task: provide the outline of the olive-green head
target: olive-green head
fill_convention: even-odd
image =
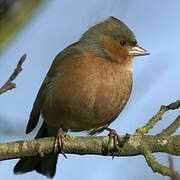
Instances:
[[[109,18],[102,22],[92,27],[87,31],[83,34],[80,40],[83,41],[88,42],[91,47],[91,43],[95,43],[106,49],[110,52],[114,54],[116,54],[120,56],[130,56],[132,57],[137,56],[148,55],[149,53],[144,49],[137,45],[137,41],[135,36],[131,29],[125,24],[121,21],[114,17],[109,17]]]

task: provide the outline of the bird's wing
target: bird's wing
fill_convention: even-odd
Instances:
[[[31,132],[35,127],[37,124],[40,116],[42,104],[46,95],[46,90],[49,84],[51,84],[52,79],[53,79],[57,76],[59,72],[58,73],[59,68],[57,67],[61,66],[64,61],[70,58],[72,59],[80,55],[82,51],[78,46],[78,43],[74,43],[65,49],[60,53],[57,55],[52,64],[48,72],[46,77],[43,82],[38,93],[34,103],[33,106],[30,116],[29,121],[27,125],[26,132],[27,133]]]
[[[29,121],[26,128],[26,133],[28,133],[32,131],[34,129],[38,122],[40,115],[41,106],[43,98],[42,95],[43,97],[43,91],[49,83],[50,81],[51,80],[47,77],[49,76],[47,76],[41,86],[38,93],[34,103],[33,106],[29,119]]]

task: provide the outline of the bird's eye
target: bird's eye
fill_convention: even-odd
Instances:
[[[121,40],[120,43],[120,45],[125,46],[126,42],[125,40]]]

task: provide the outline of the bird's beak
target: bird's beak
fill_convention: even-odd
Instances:
[[[134,57],[137,56],[143,56],[151,54],[149,52],[138,45],[137,45],[133,47],[132,47],[130,51],[129,50],[129,55]]]

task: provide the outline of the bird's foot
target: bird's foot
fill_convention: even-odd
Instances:
[[[64,145],[65,139],[64,141],[65,137],[65,136],[64,132],[62,128],[59,128],[57,132],[57,134],[55,138],[54,145],[54,151],[58,150],[56,151],[60,152],[67,160],[67,157],[64,152]]]
[[[117,132],[113,129],[106,127],[105,130],[109,131],[109,135],[108,133],[109,139],[107,147],[108,152],[112,152],[112,156],[113,154],[113,153],[119,150],[119,148],[122,148],[125,142],[129,139],[129,135],[127,133],[126,138],[119,136]]]
[[[108,145],[108,150],[113,150],[117,149],[117,145],[118,147],[121,142],[120,138],[121,140],[121,138],[115,130],[107,127],[104,129],[106,130],[110,133],[108,134],[109,138]]]

